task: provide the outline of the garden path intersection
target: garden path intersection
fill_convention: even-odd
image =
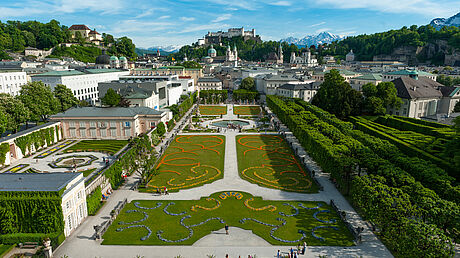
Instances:
[[[329,180],[329,176],[315,169],[315,176],[317,180],[323,187],[323,191],[312,193],[289,192],[271,188],[262,187],[242,179],[239,175],[237,149],[237,135],[250,135],[239,133],[235,130],[228,130],[220,135],[225,135],[225,151],[224,174],[222,179],[194,188],[184,189],[168,195],[157,195],[150,193],[143,193],[130,190],[131,186],[139,179],[137,174],[130,177],[124,186],[114,192],[96,216],[88,217],[84,222],[55,252],[55,257],[61,257],[65,255],[69,257],[134,257],[138,255],[146,257],[175,257],[179,255],[183,257],[203,257],[213,254],[217,257],[223,257],[227,254],[231,257],[244,257],[255,254],[259,257],[276,257],[277,249],[287,253],[290,246],[272,246],[265,240],[247,230],[230,226],[230,234],[226,235],[223,228],[201,238],[192,245],[178,246],[171,245],[157,246],[143,246],[121,245],[101,245],[101,241],[96,241],[92,238],[94,233],[93,226],[100,224],[110,218],[110,212],[120,201],[127,198],[128,202],[135,200],[153,200],[151,206],[160,201],[187,200],[197,200],[208,197],[217,192],[246,192],[255,197],[260,197],[264,200],[283,201],[302,201],[324,202],[328,204],[332,198],[339,209],[346,212],[346,217],[353,227],[364,227],[360,244],[349,247],[327,246],[308,246],[307,253],[302,257],[317,257],[322,254],[331,257],[393,257],[387,249],[373,233]],[[228,105],[225,119],[236,119],[232,109],[232,105]],[[202,135],[219,135],[217,134],[198,134]],[[308,162],[314,162],[307,158]],[[311,167],[317,167],[314,163]],[[208,207],[212,206],[210,201]],[[178,122],[178,126],[182,123]],[[155,230],[152,234],[156,234]]]

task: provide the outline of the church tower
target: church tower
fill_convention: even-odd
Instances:
[[[284,57],[283,54],[282,45],[280,41],[279,50],[279,56],[278,54],[279,59],[277,63],[281,63],[281,65],[284,61]]]
[[[239,60],[238,59],[238,53],[236,45],[234,45],[234,49],[233,53],[235,61]]]
[[[292,64],[296,63],[295,62],[296,56],[294,50],[292,53],[291,51],[290,62]]]

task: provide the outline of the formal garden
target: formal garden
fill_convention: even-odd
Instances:
[[[234,115],[247,116],[258,116],[261,112],[262,111],[260,106],[240,106],[234,105],[233,109],[233,113]]]
[[[152,192],[165,187],[172,192],[188,188],[196,187],[223,178],[223,174],[225,151],[225,137],[221,135],[180,135],[173,140],[163,155],[156,164],[153,173],[150,177],[146,186],[146,191]]]
[[[218,116],[227,114],[227,106],[206,105],[200,105],[199,108],[200,115],[205,116]]]
[[[282,136],[278,135],[264,134],[259,135],[240,135],[236,137],[237,144],[238,168],[241,178],[264,187],[272,188],[287,191],[309,193],[316,193],[319,189],[312,179],[302,166]]]
[[[338,215],[331,206],[323,202],[287,201],[268,201],[244,192],[216,192],[208,197],[204,197],[199,200],[184,200],[164,201],[134,200],[126,205],[104,235],[102,244],[109,245],[191,245],[198,240],[214,231],[221,229],[227,224],[231,227],[237,227],[251,231],[271,244],[292,246],[304,242],[314,246],[353,246],[353,237]]]
[[[109,154],[109,155],[113,155],[123,148],[123,147],[127,145],[128,141],[126,140],[83,140],[68,148],[64,151],[65,153],[76,152],[101,152]]]

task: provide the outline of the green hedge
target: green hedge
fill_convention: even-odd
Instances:
[[[34,146],[36,151],[38,150],[45,145],[49,146],[53,144],[57,138],[55,136],[55,127],[51,127],[49,128],[45,128],[31,133],[24,136],[19,137],[14,140],[15,144],[21,149],[23,155],[26,155],[26,151],[29,151],[29,155],[32,148],[32,146]]]
[[[399,117],[391,116],[380,116],[376,121],[377,123],[385,125],[394,128],[405,131],[411,131],[419,133],[436,137],[440,137],[446,139],[451,139],[455,136],[455,132],[452,128],[446,127],[434,127],[428,126],[423,124],[415,123],[409,120],[404,120]]]
[[[353,137],[350,132],[360,132],[351,129],[351,124],[340,120],[322,110],[312,106],[306,102],[300,105],[289,99],[272,96],[267,96],[267,102],[269,106],[282,122],[288,126],[311,157],[338,182],[339,190],[345,193],[351,183],[351,196],[355,205],[364,217],[373,221],[380,227],[391,233],[386,234],[384,240],[388,247],[396,254],[403,254],[408,250],[415,250],[421,244],[433,245],[433,248],[423,249],[427,256],[448,256],[452,249],[452,243],[447,236],[458,240],[460,224],[460,210],[457,204],[439,198],[436,193],[429,189],[424,187],[408,173],[388,160],[382,157]],[[360,168],[366,168],[367,174],[374,174],[383,177],[382,182],[388,190],[379,193],[397,197],[405,203],[395,207],[408,207],[392,214],[396,214],[396,219],[388,215],[388,209],[393,208],[393,202],[382,200],[381,204],[367,206],[357,201],[366,199],[356,195],[356,182],[360,177],[355,175],[350,177],[355,179],[350,183],[346,168],[350,164],[358,164]],[[405,226],[411,231],[410,242],[402,244],[398,243],[403,239],[409,239],[393,234]],[[443,240],[431,239],[433,233]],[[375,218],[388,218],[384,223]],[[382,197],[378,195],[373,197],[373,201]],[[417,218],[420,222],[414,222],[410,218]],[[375,195],[375,190],[370,190]]]
[[[41,233],[60,232],[64,230],[64,221],[61,204],[62,200],[61,197],[62,191],[60,192],[0,192],[0,233],[4,234],[13,233]]]
[[[179,114],[180,117],[182,117],[193,105],[196,101],[197,97],[197,94],[199,93],[195,92],[192,94],[184,101],[178,106]]]
[[[369,125],[370,122],[366,120],[361,118],[351,117],[350,119],[355,123],[356,128],[374,136],[387,140],[394,144],[405,153],[410,156],[414,156],[428,160],[433,163],[444,169],[449,171],[453,171],[453,169],[449,163],[425,151],[415,147],[412,145],[397,138],[386,133],[376,129]]]
[[[413,123],[427,126],[437,128],[447,128],[451,129],[451,126],[444,124],[433,122],[428,121],[420,119],[411,118],[409,117],[395,116],[393,117],[397,118],[401,120],[408,121]]]
[[[0,145],[0,165],[3,165],[4,164],[6,160],[6,155],[8,151],[9,153],[9,144],[7,143],[3,143],[1,144]]]
[[[6,254],[10,252],[14,247],[15,249],[15,245],[11,244],[12,245],[7,244],[9,245],[4,245],[0,244],[0,257],[5,257]]]
[[[102,196],[101,187],[99,186],[89,195],[86,198],[88,215],[93,217],[102,206]]]

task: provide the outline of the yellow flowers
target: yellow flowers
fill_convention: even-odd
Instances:
[[[224,200],[228,197],[232,197],[232,196],[239,200],[243,198],[243,195],[241,193],[237,192],[225,192],[221,194],[220,193],[219,197]]]
[[[255,208],[250,206],[249,203],[249,202],[254,200],[254,198],[250,198],[245,200],[244,205],[248,208],[255,211],[260,211],[267,210],[271,212],[275,211],[277,208],[276,206],[270,205],[265,206],[260,208]]]
[[[213,207],[209,208],[198,205],[195,205],[191,207],[191,210],[195,212],[196,212],[198,208],[201,209],[209,211],[214,210],[220,207],[221,202],[218,200],[214,198],[208,197],[210,198],[206,198],[207,201],[216,201],[216,205]]]

